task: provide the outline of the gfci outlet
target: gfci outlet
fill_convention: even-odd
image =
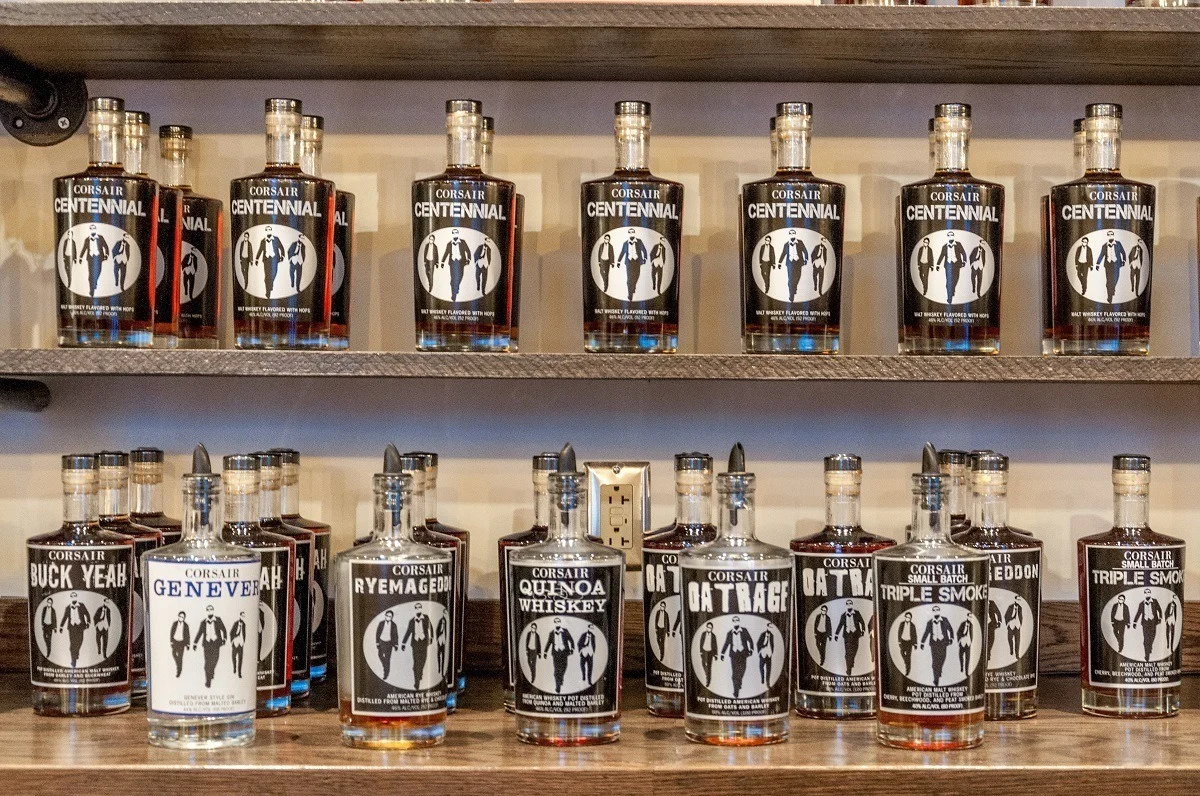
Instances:
[[[636,570],[641,568],[643,538],[649,529],[650,515],[650,466],[648,462],[586,462],[585,467],[588,477],[589,535],[595,540],[625,553],[627,569]]]

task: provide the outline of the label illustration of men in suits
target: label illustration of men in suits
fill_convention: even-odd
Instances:
[[[206,606],[206,614],[199,624],[193,644],[193,649],[203,647],[205,688],[211,688],[222,648],[226,645],[228,638],[228,631],[222,619],[215,615],[213,606]]]
[[[790,304],[812,302],[824,296],[832,289],[838,264],[833,254],[833,244],[817,230],[793,227],[776,230],[760,239],[754,249],[753,259],[760,264],[753,272],[754,282],[763,294],[778,301]]]
[[[416,603],[414,607],[415,614],[409,620],[403,636],[400,641],[400,648],[403,652],[411,643],[412,651],[412,665],[414,689],[419,690],[421,686],[421,680],[428,661],[428,649],[432,639],[433,625],[429,617],[425,614],[421,603]]]
[[[874,584],[870,555],[834,555],[794,550],[797,591],[797,645],[796,690],[801,693],[816,695],[872,695],[875,690],[874,665],[869,643],[874,614]]]
[[[107,298],[118,295],[136,285],[142,269],[142,257],[138,246],[124,229],[105,223],[77,224],[64,234],[58,248],[59,255],[58,272],[63,285],[74,294],[90,298]]]
[[[208,263],[201,250],[189,243],[182,242],[180,304],[185,305],[202,294],[208,282]]]
[[[238,677],[242,677],[245,649],[248,643],[249,635],[244,611],[241,611],[230,632],[230,637],[233,673]]]
[[[1124,304],[1138,299],[1150,284],[1150,262],[1149,247],[1135,232],[1119,229],[1105,229],[1087,233],[1074,242],[1068,254],[1068,261],[1075,266],[1066,272],[1072,288],[1079,296],[1096,303],[1110,305]]]
[[[938,305],[946,306],[972,303],[988,294],[995,278],[995,258],[991,247],[985,239],[968,230],[936,230],[922,238],[911,259],[910,272],[913,285],[923,298]],[[962,278],[966,271],[970,271],[969,278]]]
[[[477,301],[493,293],[500,280],[500,251],[496,243],[484,233],[468,227],[451,227],[436,230],[428,234],[422,243],[423,263],[419,275],[423,289],[429,294],[440,300],[457,303]]]
[[[676,259],[670,241],[663,235],[650,228],[631,226],[604,235],[595,244],[591,257],[591,271],[594,282],[608,296],[626,302],[641,302],[653,300],[667,291],[673,281]],[[609,260],[614,251],[615,259]]]
[[[244,260],[235,271],[241,289],[252,296],[266,300],[281,300],[302,294],[315,281],[320,265],[318,251],[310,240],[300,231],[283,225],[262,224],[245,230],[235,250],[253,252],[248,262]],[[248,248],[243,246],[242,241],[249,244]]]

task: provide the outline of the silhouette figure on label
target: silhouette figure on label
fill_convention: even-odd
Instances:
[[[927,622],[921,638],[921,649],[925,649],[927,643],[930,648],[934,685],[938,685],[944,665],[948,648],[954,637],[954,630],[949,620],[940,614],[940,606],[935,605],[932,610],[934,614]]]
[[[759,671],[762,684],[768,684],[772,671],[773,656],[775,649],[775,642],[774,635],[769,629],[762,632],[759,637],[756,644],[759,660]]]
[[[195,282],[198,270],[198,259],[195,251],[189,250],[187,254],[182,258],[181,265],[181,274],[183,294],[189,299],[194,298]]]
[[[199,645],[203,645],[204,657],[205,686],[210,688],[219,659],[220,650],[226,643],[228,639],[228,633],[223,621],[220,617],[215,616],[213,606],[209,605],[206,609],[206,615],[198,627],[193,644],[193,650]]]
[[[531,683],[536,682],[537,663],[543,652],[543,648],[540,636],[539,637],[536,623],[530,625],[529,631],[526,637],[525,651],[530,672],[529,678]]]
[[[1020,657],[1020,642],[1021,632],[1024,622],[1024,611],[1018,600],[1014,600],[1005,613],[1005,624],[1009,654],[1015,658]]]
[[[701,635],[700,644],[700,651],[702,667],[704,672],[704,683],[706,687],[711,684],[712,672],[712,665],[714,660],[717,656],[717,640],[714,632],[712,622],[707,622],[704,630]]]
[[[424,614],[422,603],[416,603],[414,607],[415,614],[409,621],[400,644],[400,650],[405,652],[408,642],[412,643],[412,658],[414,682],[414,689],[419,690],[427,659],[429,645],[432,639],[433,625],[428,616]]]
[[[940,252],[936,265],[943,266],[946,283],[946,298],[947,304],[954,304],[953,298],[957,283],[962,270],[967,266],[967,258],[964,246],[954,238],[954,232],[947,232],[947,239]]]
[[[839,620],[837,627],[834,633],[834,641],[838,640],[839,636],[843,639],[845,648],[845,672],[847,676],[852,675],[858,653],[861,639],[866,632],[866,623],[852,600],[848,599],[846,603],[846,609]]]
[[[820,665],[824,666],[826,654],[827,645],[833,634],[833,624],[831,619],[828,614],[828,609],[827,605],[822,605],[819,609],[818,613],[814,621],[814,629],[815,641],[818,651]]]
[[[466,269],[471,257],[469,246],[459,237],[460,231],[456,228],[451,231],[452,238],[444,252],[440,263],[442,267],[449,266],[452,302],[456,300]]]
[[[1175,637],[1178,618],[1178,610],[1176,602],[1172,600],[1168,605],[1165,614],[1168,652],[1173,652],[1175,645]]]
[[[662,283],[664,272],[666,253],[666,246],[660,238],[652,248],[650,254],[650,259],[652,282],[652,288],[655,293],[660,293],[662,289]]]
[[[1133,249],[1129,254],[1128,263],[1130,271],[1130,277],[1132,289],[1136,297],[1140,292],[1140,285],[1142,273],[1142,268],[1144,260],[1144,250],[1140,243],[1135,245]]]
[[[108,258],[110,253],[108,244],[104,237],[98,234],[95,225],[90,225],[89,232],[84,244],[84,256],[88,262],[89,285],[90,296],[94,297],[98,286],[104,263]]]
[[[298,292],[301,288],[301,281],[303,270],[303,266],[306,256],[307,250],[302,238],[297,238],[288,248],[289,281],[290,287]]]
[[[444,615],[439,618],[435,631],[436,650],[438,671],[443,673],[443,675],[447,674],[446,669],[447,627],[447,621]]]
[[[633,300],[640,277],[642,267],[648,256],[646,246],[637,236],[634,230],[629,229],[629,239],[623,244],[618,260],[618,265],[623,265],[626,271],[628,298],[629,302]]]
[[[78,247],[72,233],[68,232],[63,241],[62,260],[64,264],[65,280],[66,287],[70,290],[73,275],[72,274],[73,268],[76,263],[80,261],[80,256]]]
[[[872,665],[873,670],[876,662],[875,652],[876,638],[876,619],[873,612],[868,624],[869,643],[868,647]]]
[[[127,272],[127,268],[130,257],[131,249],[131,243],[128,234],[123,234],[122,239],[116,243],[112,250],[112,258],[114,266],[114,283],[116,287],[123,288]]]
[[[266,226],[265,235],[260,242],[254,259],[263,265],[265,294],[269,300],[279,267],[285,256],[282,243],[274,234],[271,226]]]
[[[555,687],[555,692],[560,694],[570,657],[574,653],[576,648],[575,641],[569,632],[561,626],[561,618],[554,617],[554,626],[547,638],[543,657],[550,656],[553,660]]]
[[[905,676],[911,672],[912,651],[917,644],[917,630],[911,612],[906,612],[898,630],[898,640]]]
[[[731,664],[733,689],[735,698],[739,697],[748,659],[753,652],[753,639],[749,631],[740,625],[740,619],[737,615],[732,618],[733,626],[726,634],[721,650],[721,657],[724,661],[727,655]]]
[[[987,626],[988,630],[987,656],[990,660],[996,642],[999,635],[999,630],[1003,622],[1002,616],[999,607],[994,601],[989,599],[988,606]]]
[[[93,618],[97,650],[97,653],[102,659],[105,655],[110,633],[112,620],[111,611],[106,603],[102,603],[97,610]]]
[[[819,241],[812,251],[810,260],[812,265],[813,289],[815,293],[820,294],[822,290],[823,281],[828,260],[828,248],[823,241]]]
[[[973,626],[969,619],[962,621],[957,631],[958,651],[958,658],[961,671],[964,675],[968,673],[968,668],[970,663],[971,649],[974,638]]]
[[[242,284],[245,285],[249,283],[249,270],[253,261],[253,245],[248,236],[246,236],[241,239],[238,249],[237,259],[241,268],[242,280]]]
[[[1110,613],[1110,621],[1114,635],[1118,643],[1117,651],[1122,654],[1125,640],[1125,634],[1131,623],[1131,616],[1124,595],[1117,596],[1117,602],[1113,607]]]
[[[481,293],[485,292],[488,280],[488,273],[492,260],[492,252],[486,241],[477,247],[474,253],[475,277],[476,289]]]
[[[43,608],[40,615],[41,628],[46,650],[45,655],[49,657],[52,650],[52,640],[58,624],[58,616],[52,600],[47,600],[46,604]]]
[[[608,233],[603,236],[597,255],[599,271],[601,275],[602,289],[607,293],[608,287],[610,270],[615,264],[615,252]]]
[[[433,235],[430,235],[422,249],[422,261],[427,283],[432,290],[434,274],[434,270],[439,264],[439,259],[437,246]]]
[[[185,611],[180,611],[171,626],[169,635],[172,654],[176,668],[176,678],[181,677],[185,652],[191,643],[191,630],[186,621],[186,615]]]
[[[983,279],[986,262],[986,251],[981,240],[971,252],[970,259],[970,266],[971,288],[973,294],[977,296],[982,294],[983,288]]]
[[[929,276],[934,266],[934,254],[929,242],[929,238],[927,237],[922,239],[917,252],[917,258],[918,274],[921,281],[921,291],[922,295],[928,295],[928,288]]]
[[[780,263],[787,269],[789,293],[790,300],[794,302],[803,267],[808,263],[808,251],[803,241],[799,240],[795,229],[788,229],[789,236],[784,245]]]
[[[83,644],[85,631],[92,625],[92,617],[86,606],[79,602],[77,592],[71,592],[69,605],[65,609],[60,629],[65,627],[68,635],[71,667],[75,669]]]
[[[1110,229],[1107,233],[1107,239],[1103,244],[1097,261],[1097,265],[1102,265],[1105,271],[1108,302],[1112,304],[1114,295],[1120,276],[1120,272],[1126,262],[1126,252],[1122,244],[1115,239],[1115,232]]]
[[[1081,286],[1081,294],[1086,296],[1087,290],[1088,276],[1094,263],[1093,254],[1086,236],[1080,239],[1076,252],[1074,264],[1076,268],[1076,272]]]
[[[763,244],[760,249],[759,254],[758,264],[764,283],[764,292],[769,294],[772,272],[776,265],[774,251],[771,245],[771,237],[768,235],[763,238]]]
[[[233,673],[241,679],[242,673],[245,647],[247,642],[247,626],[245,620],[245,612],[240,612],[238,620],[235,621],[230,634]]]
[[[394,619],[394,614],[392,610],[387,610],[384,619],[376,628],[375,639],[377,649],[383,670],[383,679],[386,681],[390,674],[391,660],[393,654],[399,647],[399,631]]]
[[[1133,620],[1133,626],[1135,630],[1140,622],[1142,627],[1145,661],[1149,663],[1152,652],[1152,648],[1158,632],[1158,625],[1162,622],[1163,614],[1161,604],[1152,595],[1151,590],[1147,588],[1144,592],[1146,596],[1139,605]]]
[[[660,657],[665,657],[665,640],[668,635],[674,637],[678,632],[681,620],[681,611],[677,612],[673,624],[671,621],[664,603],[659,603],[655,610],[654,617],[654,626]]]
[[[596,638],[594,633],[589,627],[580,638],[579,643],[580,669],[581,675],[585,683],[591,684],[594,672],[594,658],[596,650]]]

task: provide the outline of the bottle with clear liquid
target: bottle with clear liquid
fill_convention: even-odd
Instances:
[[[1084,537],[1077,542],[1081,612],[1082,707],[1085,713],[1118,718],[1160,718],[1178,715],[1181,705],[1184,557],[1185,541],[1152,531],[1148,522],[1150,457],[1126,454],[1113,458],[1114,526],[1109,532]]]
[[[826,525],[819,533],[791,541],[796,587],[796,660],[793,674],[795,710],[801,716],[824,719],[872,718],[876,712],[875,641],[876,631],[872,553],[895,544],[894,540],[866,532],[860,524],[862,467],[860,456],[838,454],[824,458]]]
[[[519,667],[515,685],[515,715],[518,739],[529,744],[564,747],[616,742],[620,733],[620,701],[622,681],[624,554],[589,539],[584,509],[585,476],[577,471],[575,452],[569,444],[559,453],[559,468],[549,479],[551,509],[547,541],[511,551],[509,558],[511,590],[508,597]],[[565,595],[582,595],[584,599],[554,599]]]
[[[29,578],[29,644],[33,711],[41,716],[80,717],[108,715],[127,711],[131,704],[131,626],[135,620],[133,603],[134,539],[99,526],[98,458],[90,453],[62,456],[64,522],[58,530],[30,538],[26,543]],[[104,578],[85,577],[95,567],[103,568]]]
[[[789,731],[793,598],[792,563],[789,551],[757,540],[755,533],[755,475],[745,471],[745,454],[739,442],[730,453],[728,471],[717,476],[718,532],[714,542],[686,549],[679,556],[682,579],[685,701],[684,730],[690,741],[723,746],[750,746],[783,742]]]
[[[164,452],[156,448],[139,448],[130,452],[130,480],[132,487],[132,505],[130,520],[139,525],[149,527],[159,531],[164,545],[178,542],[182,536],[182,524],[180,520],[167,516],[163,509],[163,488]]]
[[[251,744],[255,736],[256,690],[256,661],[259,648],[259,590],[262,566],[259,553],[221,540],[220,512],[221,478],[212,472],[208,452],[200,444],[194,452],[191,472],[183,476],[184,527],[182,540],[146,554],[142,559],[143,581],[151,585],[146,603],[149,744],[178,749],[213,749]]]
[[[709,454],[692,452],[675,454],[676,513],[674,522],[645,538],[643,545],[643,589],[647,706],[651,715],[678,719],[684,715],[684,673],[685,639],[682,623],[682,600],[680,556],[685,549],[711,542],[717,537],[717,529],[712,520],[713,486],[713,460]]]
[[[434,642],[438,626],[447,623],[452,608],[453,564],[450,552],[414,541],[412,477],[403,473],[394,446],[385,457],[385,472],[374,477],[375,513],[371,541],[336,555],[333,566],[336,587],[339,709],[343,741],[347,746],[372,749],[407,749],[432,746],[443,742],[447,712],[446,668],[438,663]]]

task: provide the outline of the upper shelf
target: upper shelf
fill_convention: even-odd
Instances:
[[[0,49],[39,67],[97,78],[166,79],[376,79],[647,80],[998,83],[1200,84],[1200,13],[1186,9],[801,6],[620,3],[427,3],[195,2],[39,2],[0,0]]]

